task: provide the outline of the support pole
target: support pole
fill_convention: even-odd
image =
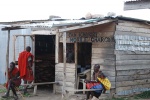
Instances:
[[[8,80],[8,72],[9,60],[9,48],[10,36],[10,30],[8,30],[8,34],[7,47],[6,60],[6,83]]]
[[[66,96],[66,89],[65,91],[66,85],[66,32],[64,32],[63,35],[63,60],[64,64],[63,71],[63,81],[62,94],[63,99],[65,100]]]
[[[26,36],[22,36],[24,37],[24,51],[26,48]]]
[[[14,56],[13,60],[15,62],[16,61],[15,54],[15,46],[16,36],[13,36],[13,47],[14,51],[13,56],[14,54],[13,58]]]
[[[59,63],[59,34],[60,34],[57,28],[56,32],[55,45],[55,64]],[[56,93],[56,84],[53,84],[53,93]],[[55,68],[55,73],[56,73],[56,66]],[[56,74],[55,74],[55,75],[56,75]]]
[[[77,42],[73,44],[76,46],[74,46],[75,50],[74,48],[75,56],[75,80],[78,80],[77,72],[77,62],[78,64],[77,59],[78,57],[77,52],[78,48],[77,47]],[[76,85],[76,89],[78,89],[78,82],[77,84],[78,81],[74,84]]]
[[[59,63],[59,55],[58,57],[59,53],[59,34],[58,29],[56,33],[55,46],[55,63]]]
[[[30,37],[32,40],[32,53],[34,56],[33,60],[34,59],[35,60],[35,37],[34,36],[30,36]],[[34,86],[34,91],[33,95],[36,95],[37,91],[37,85]],[[35,62],[33,64],[33,75],[35,78]],[[35,82],[33,79],[33,84]]]

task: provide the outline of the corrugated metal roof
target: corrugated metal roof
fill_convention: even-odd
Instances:
[[[63,26],[75,25],[89,23],[96,22],[100,19],[90,19],[88,20],[72,20],[58,21],[51,21],[40,23],[33,23],[21,25],[20,26],[24,28],[49,28]]]
[[[150,21],[141,19],[129,17],[119,16],[118,16],[115,18],[122,20],[130,21],[141,22],[148,22],[149,24]]]
[[[132,3],[141,2],[150,1],[148,0],[125,0],[125,3]]]
[[[114,17],[109,17],[101,18],[93,19],[89,19],[85,20],[85,19],[74,20],[70,20],[56,21],[48,21],[47,19],[47,21],[32,23],[33,22],[28,22],[20,23],[20,21],[17,25],[17,23],[8,25],[0,24],[1,27],[7,27],[20,26],[22,28],[37,28],[50,29],[54,27],[69,26],[81,25],[82,23],[82,25],[86,24],[90,24],[91,23],[103,21],[103,20],[114,19],[119,20],[117,19],[121,20],[132,21],[141,22],[145,22],[150,23],[150,21],[141,19],[134,18],[121,16],[118,16]]]

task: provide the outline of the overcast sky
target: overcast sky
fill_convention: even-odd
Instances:
[[[92,14],[101,14],[105,16],[106,16],[108,12],[115,12],[117,16],[118,15],[121,15],[131,17],[144,19],[148,20],[150,16],[150,9],[146,10],[127,11],[123,11],[123,6],[124,0],[1,0],[0,5],[0,22],[10,21],[29,20],[33,20],[48,19],[50,15],[55,15],[63,17],[61,18],[77,19],[83,17],[89,12]]]

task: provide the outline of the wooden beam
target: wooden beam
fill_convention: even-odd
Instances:
[[[144,0],[146,1],[137,1],[125,2],[124,5],[124,10],[131,10],[144,9],[150,9],[150,1],[146,0],[148,1]]]
[[[66,96],[66,92],[65,87],[66,89],[66,83],[65,85],[66,81],[66,32],[64,32],[63,35],[63,64],[64,62],[63,67],[64,65],[63,72],[63,82],[62,95],[63,99],[65,100]]]
[[[58,29],[56,33],[55,46],[55,63],[59,63],[59,34]]]
[[[32,41],[32,53],[34,56],[34,58],[33,58],[35,61],[35,37],[34,36],[30,36],[30,37]],[[35,78],[35,62],[33,62],[33,74]],[[37,91],[37,86],[35,84],[34,89],[34,93],[32,94],[36,95]],[[35,81],[36,80],[33,80],[33,84]]]
[[[13,47],[14,51],[13,55],[14,55],[13,59],[14,63],[16,61],[15,52],[15,46],[16,36],[14,34],[13,39]]]
[[[41,82],[43,83],[38,83],[26,84],[21,84],[21,86],[34,85],[32,86],[41,85],[54,84],[59,84],[59,82]]]
[[[26,48],[26,36],[22,36],[24,37],[24,51]]]
[[[6,60],[6,82],[8,82],[8,73],[9,61],[9,48],[10,36],[10,30],[8,30],[8,36],[7,43],[7,47]]]
[[[37,35],[54,35],[58,32],[57,31],[47,30],[35,30],[37,31],[32,31],[32,34]]]
[[[109,23],[114,21],[112,20],[106,20],[96,23],[87,24],[85,25],[86,24],[83,25],[71,27],[63,29],[59,29],[59,32],[65,32],[73,30],[75,30],[83,28],[91,27],[97,25],[99,25]]]
[[[74,52],[75,50],[75,80],[77,80],[77,67],[78,61],[77,63],[78,58],[77,60],[78,56],[78,47],[77,42],[73,44],[76,46],[74,46],[75,48]],[[76,84],[76,89],[78,89],[77,85],[78,87],[77,83],[78,84],[76,81],[75,86]]]
[[[20,35],[22,34],[17,34],[14,36],[35,36],[31,34]]]

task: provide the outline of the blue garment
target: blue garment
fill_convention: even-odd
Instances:
[[[95,92],[100,93],[101,93],[104,88],[102,84],[99,84],[94,86],[90,89],[100,89],[95,91]]]

